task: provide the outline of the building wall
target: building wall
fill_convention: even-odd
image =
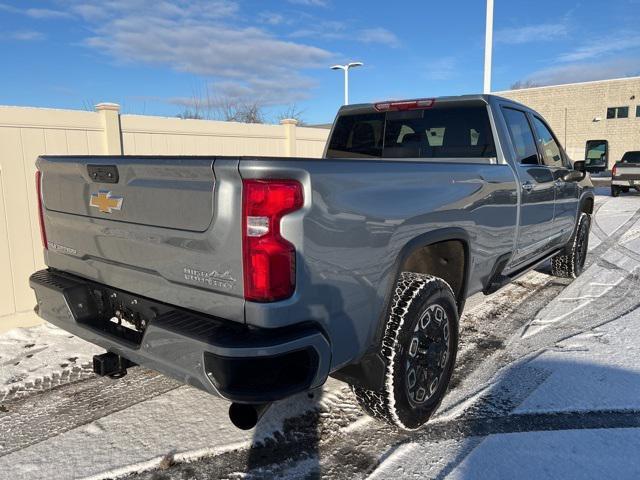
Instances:
[[[609,169],[627,150],[640,150],[640,118],[636,117],[636,108],[640,103],[640,77],[633,78],[618,79],[497,92],[495,94],[520,102],[534,109],[544,116],[565,148],[569,156],[574,160],[584,159],[586,140],[609,140]],[[629,117],[625,119],[607,119],[607,107],[629,106]]]
[[[35,160],[39,155],[52,154],[106,155],[111,154],[170,155],[253,155],[321,157],[329,131],[325,129],[299,127],[290,122],[283,125],[261,125],[129,115],[119,115],[117,105],[101,104],[96,112],[0,106],[0,317],[31,310],[36,302],[28,283],[28,278],[31,273],[44,267],[37,212],[35,185]]]

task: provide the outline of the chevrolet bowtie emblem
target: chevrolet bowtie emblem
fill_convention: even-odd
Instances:
[[[123,196],[114,195],[109,191],[101,190],[97,193],[92,193],[90,200],[90,206],[93,207],[98,208],[100,212],[105,213],[110,213],[121,210],[123,202]]]

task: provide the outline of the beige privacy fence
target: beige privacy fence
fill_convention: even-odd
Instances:
[[[43,267],[42,251],[37,214],[35,183],[35,159],[41,154],[113,155],[126,154],[149,155],[248,155],[321,157],[329,131],[325,129],[297,127],[295,120],[283,120],[281,125],[264,125],[130,115],[120,115],[116,104],[99,104],[94,112],[0,106],[0,272],[0,317],[33,309],[35,299],[28,285],[28,278],[31,273]]]

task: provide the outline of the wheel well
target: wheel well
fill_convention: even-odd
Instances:
[[[594,200],[591,198],[586,198],[582,203],[580,209],[580,211],[584,213],[591,214],[593,213],[594,204]]]
[[[400,264],[400,272],[407,271],[432,275],[441,278],[451,286],[458,305],[458,313],[461,314],[464,306],[468,268],[468,243],[462,240],[443,240],[415,248],[411,252]],[[385,359],[381,356],[379,347],[386,322],[386,314],[384,320],[380,322],[376,338],[372,345],[373,349],[369,351],[356,363],[350,364],[333,373],[332,376],[340,380],[375,391],[379,391],[383,388],[385,367]]]
[[[401,271],[407,271],[432,275],[444,279],[451,287],[459,306],[464,300],[465,281],[467,256],[465,243],[460,240],[447,240],[424,246],[413,251],[403,263]]]

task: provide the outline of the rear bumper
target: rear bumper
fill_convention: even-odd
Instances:
[[[302,324],[294,328],[268,329],[250,328],[243,324],[201,314],[151,300],[55,270],[43,270],[31,275],[30,284],[36,293],[38,314],[47,321],[77,336],[139,364],[231,401],[253,403],[274,401],[322,385],[328,376],[330,366],[331,348],[325,336],[314,326]],[[110,322],[116,309],[126,313],[126,317],[144,323],[144,332],[136,332]]]
[[[612,185],[625,186],[636,186],[636,185],[640,186],[640,176],[634,176],[627,178],[623,176],[621,177],[616,177],[612,179],[611,183]]]

